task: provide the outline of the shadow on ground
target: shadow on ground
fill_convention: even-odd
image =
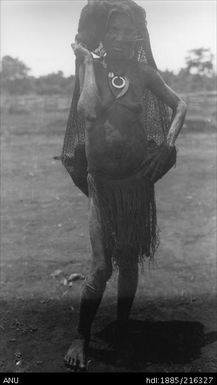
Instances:
[[[166,320],[166,312],[164,321],[157,318],[161,312],[156,311],[156,301],[149,309],[149,313],[154,315],[155,321],[139,320],[130,320],[127,330],[124,334],[123,345],[117,360],[114,350],[115,338],[115,323],[111,317],[115,308],[113,304],[108,307],[102,309],[94,328],[88,357],[94,362],[89,371],[127,371],[131,370],[140,371],[147,367],[154,370],[160,366],[172,370],[180,370],[188,363],[199,358],[199,364],[202,369],[213,370],[214,364],[213,352],[211,344],[217,340],[217,331],[209,328],[210,332],[206,333],[207,327],[203,322],[194,321]],[[31,300],[1,301],[0,306],[2,310],[0,324],[1,343],[0,362],[0,371],[49,372],[64,372],[66,369],[63,362],[63,358],[76,333],[78,318],[78,301],[74,302],[75,309],[71,309],[72,299],[50,300],[36,298]],[[211,309],[214,309],[214,303],[212,299],[205,304],[191,309],[191,317],[194,313],[197,320],[197,310],[201,316],[204,312],[212,317]],[[16,367],[16,360],[17,352],[23,358],[20,367]],[[174,302],[167,301],[168,307],[176,308]],[[200,350],[206,346],[208,347],[209,353]],[[207,357],[208,363],[202,360]]]
[[[119,363],[129,369],[139,369],[144,368],[144,365],[148,363],[157,364],[161,363],[168,364],[184,364],[200,357],[201,348],[217,340],[217,332],[204,333],[204,325],[199,322],[176,321],[166,322],[160,321],[154,322],[135,320],[130,320],[127,333],[126,332],[119,358]],[[90,355],[93,359],[97,359],[108,364],[114,364],[116,357],[114,353],[115,337],[115,322],[111,322],[107,327],[96,334],[90,351]],[[104,343],[112,348],[101,349],[96,346]]]

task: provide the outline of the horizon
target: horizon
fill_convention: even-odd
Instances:
[[[27,2],[23,0],[1,0],[1,57],[8,55],[21,61],[31,68],[30,75],[37,77],[60,71],[67,77],[74,74],[74,55],[70,46],[76,33],[80,12],[86,2],[82,0],[63,1],[55,0],[34,1]],[[185,64],[185,59],[189,50],[203,47],[210,49],[216,63],[216,2],[212,0],[192,1],[160,0],[152,1],[135,1],[146,9],[148,26],[153,54],[157,63],[159,70],[163,71],[167,70],[177,73]]]

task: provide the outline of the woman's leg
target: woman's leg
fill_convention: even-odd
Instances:
[[[126,362],[133,357],[133,350],[128,338],[129,337],[128,330],[128,320],[135,296],[137,288],[138,282],[138,265],[136,261],[127,266],[123,265],[123,264],[119,266],[118,289],[118,295],[117,318],[117,324],[115,336],[116,358],[116,364]]]
[[[106,285],[106,284],[112,273],[112,265],[111,260],[107,260],[104,250],[102,239],[101,226],[93,200],[90,198],[90,208],[89,227],[92,250],[92,261],[91,272],[85,282],[81,297],[79,322],[78,329],[78,334],[69,349],[65,357],[65,363],[75,370],[79,370],[85,367],[86,363],[86,353],[90,338],[91,328],[92,324],[103,295]]]
[[[130,313],[131,308],[134,300],[137,288],[138,282],[138,264],[136,260],[129,264],[120,263],[119,269],[118,288],[118,294],[117,317],[117,323],[118,331],[123,331],[127,323]]]

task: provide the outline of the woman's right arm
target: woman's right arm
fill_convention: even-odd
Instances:
[[[80,97],[78,103],[78,112],[82,113],[86,121],[92,121],[96,120],[98,111],[101,105],[97,86],[95,77],[94,64],[94,60],[92,54],[84,47],[76,42],[72,47],[77,58],[80,63],[79,68],[80,93]]]

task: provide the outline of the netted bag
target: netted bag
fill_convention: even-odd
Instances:
[[[167,141],[167,137],[171,122],[169,108],[149,89],[145,89],[143,97],[143,117],[144,127],[148,142],[148,154],[143,166],[143,175],[154,183],[155,183],[165,175],[176,163],[177,154],[175,146],[171,148],[168,148]],[[157,70],[157,67],[152,54],[148,33],[146,30],[146,38],[143,43],[138,49],[137,58],[138,61],[150,65]]]
[[[148,141],[148,153],[147,160],[144,165],[144,176],[147,176],[154,183],[162,177],[176,162],[176,151],[175,147],[171,150],[167,147],[166,140],[170,124],[170,117],[168,107],[148,89],[145,89],[143,97],[143,113],[144,127]],[[78,64],[76,61],[75,85],[65,135],[62,153],[62,160],[63,164],[73,180],[76,186],[88,196],[87,175],[87,161],[85,153],[85,123],[83,117],[77,113],[77,107],[80,91],[78,71]],[[147,64],[158,70],[152,54],[149,36],[146,26],[144,11],[138,6],[131,1],[125,2],[133,7],[134,19],[138,21],[141,25],[141,29],[142,43],[139,43],[136,50],[136,60],[141,63]],[[106,2],[108,7],[112,7],[117,6],[116,2]]]
[[[85,122],[83,118],[77,111],[77,106],[79,97],[80,89],[78,73],[78,63],[76,66],[75,82],[72,101],[68,118],[64,140],[61,158],[63,164],[66,169],[71,177],[76,186],[86,195],[88,195],[87,176],[87,161],[85,151]]]

